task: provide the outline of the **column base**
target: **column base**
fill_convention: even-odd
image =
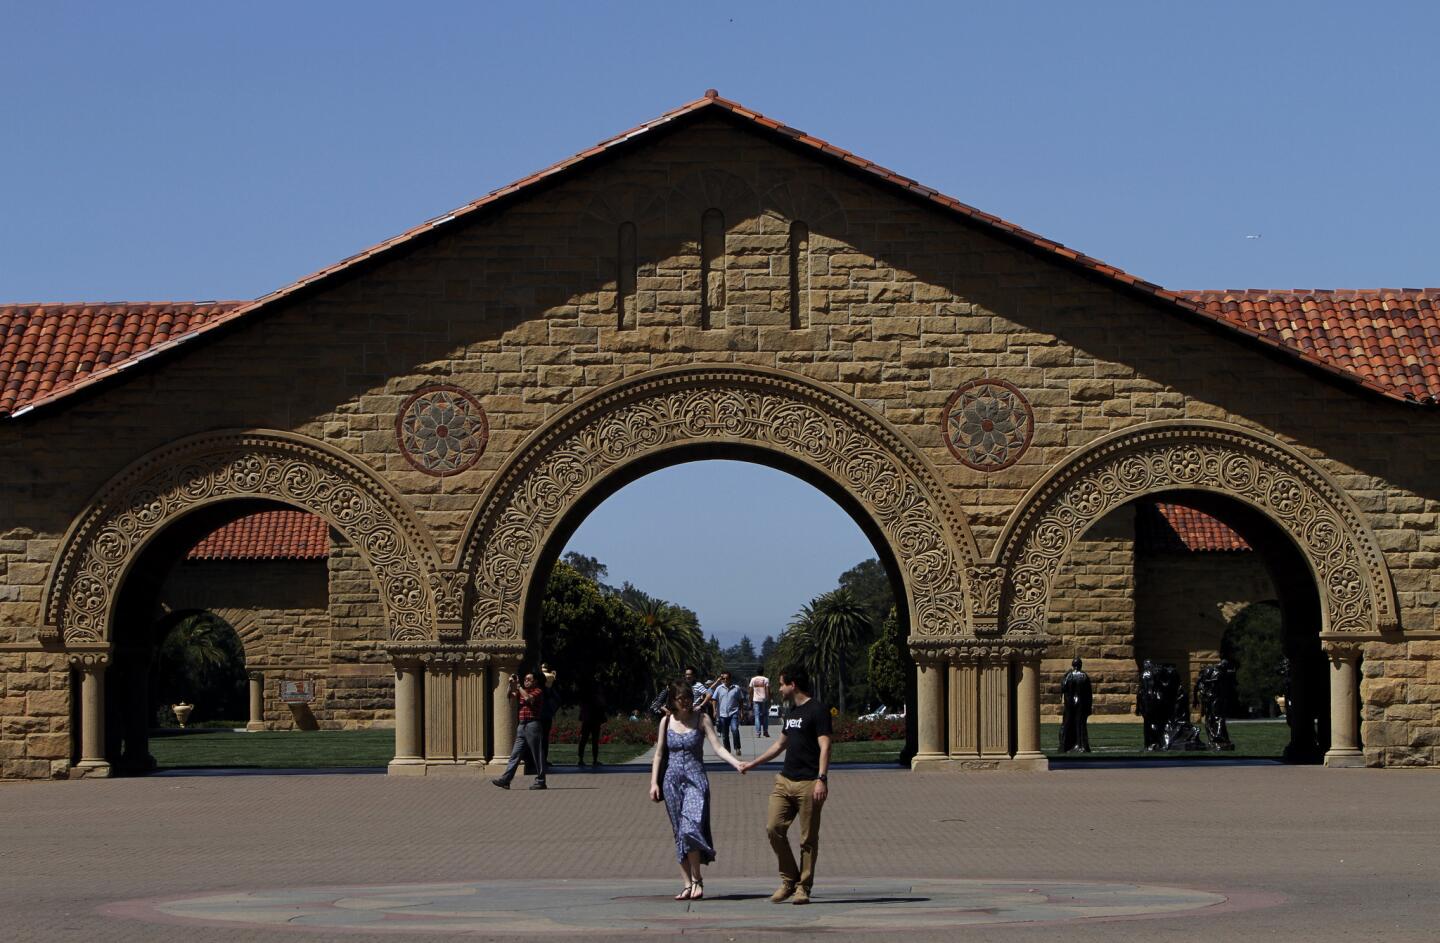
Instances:
[[[931,771],[944,769],[948,767],[951,761],[949,757],[943,754],[935,753],[917,753],[911,760],[911,771]]]
[[[1324,757],[1324,766],[1330,768],[1362,768],[1366,766],[1364,754],[1359,750],[1348,749],[1344,750],[1332,750],[1327,752]]]
[[[101,760],[81,760],[69,770],[69,779],[102,778],[109,778],[112,774],[111,766],[107,761]]]
[[[1013,768],[1043,771],[1049,771],[1049,758],[1041,752],[1032,753],[1017,753],[1011,760]]]
[[[387,775],[406,776],[423,776],[427,774],[426,761],[421,758],[399,758],[391,760],[387,767]]]
[[[249,721],[246,725],[245,730],[248,732],[261,732],[267,729],[265,722],[261,721]]]
[[[1003,756],[943,756],[920,765],[920,756],[912,764],[913,771],[955,772],[986,771],[1049,771],[1049,759],[1042,754],[1035,755]]]

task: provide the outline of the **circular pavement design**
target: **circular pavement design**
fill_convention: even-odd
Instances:
[[[1189,915],[1271,903],[1181,887],[1114,883],[977,880],[829,879],[817,886],[811,906],[774,905],[767,899],[775,884],[753,880],[712,879],[703,902],[674,902],[677,880],[571,880],[499,881],[371,886],[338,886],[233,892],[119,902],[101,908],[105,914],[153,922],[278,929],[373,932],[511,933],[515,934],[677,932],[707,929],[934,930],[964,926]]]

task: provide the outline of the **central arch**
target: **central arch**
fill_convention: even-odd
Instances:
[[[795,472],[833,495],[893,557],[912,638],[953,638],[970,635],[964,573],[977,559],[974,539],[927,459],[884,420],[860,404],[804,378],[774,370],[736,365],[714,365],[661,370],[620,382],[577,403],[533,435],[497,477],[468,528],[460,563],[468,589],[467,633],[472,643],[522,642],[527,612],[557,538],[580,512],[645,471],[702,457],[742,457]]]

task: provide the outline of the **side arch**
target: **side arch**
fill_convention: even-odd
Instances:
[[[212,432],[186,438],[156,450],[130,465],[101,488],[66,534],[48,580],[43,605],[47,629],[68,644],[107,643],[120,590],[133,565],[149,542],[170,524],[194,510],[233,499],[264,498],[318,514],[361,553],[380,586],[389,634],[394,641],[424,641],[435,637],[435,606],[431,580],[439,562],[433,543],[398,494],[375,473],[350,456],[314,440],[289,433],[265,430]]]
[[[965,596],[965,570],[977,560],[974,539],[930,463],[889,424],[856,402],[803,378],[773,370],[734,364],[664,369],[621,381],[579,402],[532,435],[496,477],[466,531],[460,562],[470,596],[467,624],[472,641],[521,640],[529,594],[546,548],[566,517],[604,482],[677,449],[708,445],[766,454],[802,467],[851,499],[889,546],[903,579],[912,635],[940,639],[971,635]]]
[[[1044,633],[1053,579],[1073,544],[1097,519],[1132,499],[1173,490],[1208,491],[1249,505],[1275,523],[1294,543],[1310,567],[1321,601],[1322,634],[1378,634],[1397,628],[1397,607],[1394,586],[1375,538],[1348,497],[1332,479],[1308,459],[1274,439],[1234,426],[1198,421],[1144,425],[1104,437],[1062,464],[1034,486],[1006,524],[998,559],[1005,573],[1006,631],[1024,634]]]

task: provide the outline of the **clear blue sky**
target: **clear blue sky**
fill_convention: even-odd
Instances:
[[[266,292],[700,95],[707,87],[999,215],[1170,288],[1409,287],[1440,284],[1436,39],[1440,6],[1432,3],[727,3],[179,3],[89,4],[25,1],[0,3],[0,301],[250,298]],[[851,521],[819,494],[770,472],[704,463],[639,481],[607,502],[576,536],[620,578],[691,605],[722,638],[767,631],[869,549]],[[644,535],[678,530],[650,512],[671,492],[733,494],[733,516],[695,520],[688,539],[641,553]],[[804,547],[773,538],[784,533],[814,534]],[[717,577],[747,592],[713,593]]]

